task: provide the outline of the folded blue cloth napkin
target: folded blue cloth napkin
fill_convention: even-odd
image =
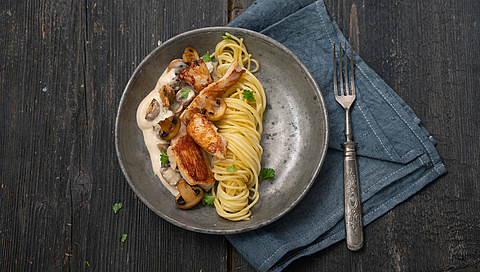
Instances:
[[[260,32],[280,42],[294,52],[306,65],[315,77],[325,97],[330,119],[330,136],[329,149],[323,166],[317,180],[303,200],[290,212],[276,222],[260,229],[246,233],[231,235],[226,237],[233,245],[257,271],[280,271],[297,258],[315,253],[345,238],[343,202],[342,150],[340,144],[345,141],[344,130],[344,111],[335,100],[333,90],[333,44],[344,44],[346,40],[322,0],[312,3],[308,0],[258,0],[227,26],[244,28]],[[435,142],[406,103],[354,52],[357,98],[352,110],[353,126],[353,140],[358,143],[357,154],[364,225],[368,224],[417,192],[423,187],[446,171],[434,146]]]

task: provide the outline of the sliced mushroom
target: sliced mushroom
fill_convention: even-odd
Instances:
[[[223,116],[227,108],[227,106],[225,102],[222,98],[212,98],[208,97],[205,101],[205,105],[203,110],[206,117],[211,121],[216,121],[220,120]]]
[[[188,68],[188,64],[184,62],[184,61],[180,59],[176,59],[171,62],[168,67],[167,72],[170,72],[173,68],[174,70],[174,74],[176,75],[180,74],[180,73]]]
[[[180,120],[177,116],[173,115],[159,122],[158,123],[159,126],[160,124],[161,130],[159,133],[160,138],[164,140],[170,140],[175,137],[179,130],[181,125],[181,121]]]
[[[147,121],[151,121],[155,119],[158,115],[160,111],[160,105],[156,99],[154,98],[151,102],[148,108],[146,113],[145,118]]]
[[[170,108],[170,107],[172,103],[175,98],[175,90],[171,87],[167,85],[163,85],[160,91],[159,92],[162,103],[164,107]]]
[[[192,101],[195,97],[195,91],[191,90],[188,94],[186,99],[181,92],[182,91],[178,91],[175,97],[175,100],[171,108],[171,110],[175,113],[173,114],[179,115],[184,109],[188,107],[188,106]]]
[[[184,62],[189,63],[193,62],[199,59],[200,58],[199,55],[195,49],[191,47],[187,47],[184,51],[184,53],[182,57]]]
[[[184,179],[181,179],[176,185],[179,192],[179,195],[176,197],[175,202],[178,207],[182,209],[189,209],[193,207],[198,204],[203,197],[203,191],[200,187],[196,186],[191,187]]]
[[[169,167],[165,167],[160,170],[162,176],[169,185],[174,186],[181,180],[182,180],[182,177],[180,173],[176,171]]]

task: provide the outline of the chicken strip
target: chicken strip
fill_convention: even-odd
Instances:
[[[202,148],[210,154],[221,160],[225,159],[225,155],[227,147],[227,140],[224,136],[217,132],[217,127],[209,120],[202,114],[195,113],[187,126],[187,132],[194,141]]]
[[[205,153],[201,149],[186,132],[186,127],[182,123],[182,126],[176,137],[171,140],[171,146],[168,148],[167,153],[168,157],[173,169],[177,167],[185,180],[192,186],[196,185],[207,191],[213,187],[215,180]]]
[[[193,87],[195,91],[200,92],[204,88],[211,83],[211,78],[207,66],[203,60],[204,59],[199,59],[191,63],[189,68],[183,71],[178,75],[179,79],[183,80],[189,83]]]
[[[236,60],[230,66],[224,75],[217,81],[210,84],[201,91],[200,92],[181,115],[180,117],[187,125],[195,113],[201,113],[205,106],[207,97],[214,98],[218,98],[222,96],[229,89],[236,84],[242,75],[245,71],[238,63]]]

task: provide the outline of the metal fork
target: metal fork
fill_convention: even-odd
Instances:
[[[356,156],[356,147],[357,143],[353,142],[351,123],[350,109],[356,99],[354,77],[353,48],[351,48],[350,69],[351,81],[351,93],[348,86],[347,46],[345,42],[345,91],[344,91],[342,75],[343,71],[342,66],[342,47],[340,43],[339,62],[339,84],[337,81],[337,74],[336,51],[334,44],[334,85],[335,99],[345,110],[345,130],[346,142],[340,145],[343,147],[343,166],[344,194],[345,226],[347,246],[351,251],[356,251],[362,248],[363,244],[363,232],[362,213],[360,196]],[[340,85],[340,94],[338,91],[338,84]]]

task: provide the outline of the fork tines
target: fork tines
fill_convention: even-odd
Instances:
[[[348,60],[347,53],[347,44],[345,41],[345,92],[344,89],[343,78],[342,55],[342,46],[340,43],[339,58],[339,74],[340,90],[340,94],[338,91],[337,75],[336,54],[336,47],[334,43],[334,47],[334,84],[334,88],[335,96],[351,95],[355,96],[354,70],[353,52],[353,48],[351,46],[350,68],[350,72],[351,80],[350,78],[351,87],[349,92],[348,83],[348,71],[347,58]]]

